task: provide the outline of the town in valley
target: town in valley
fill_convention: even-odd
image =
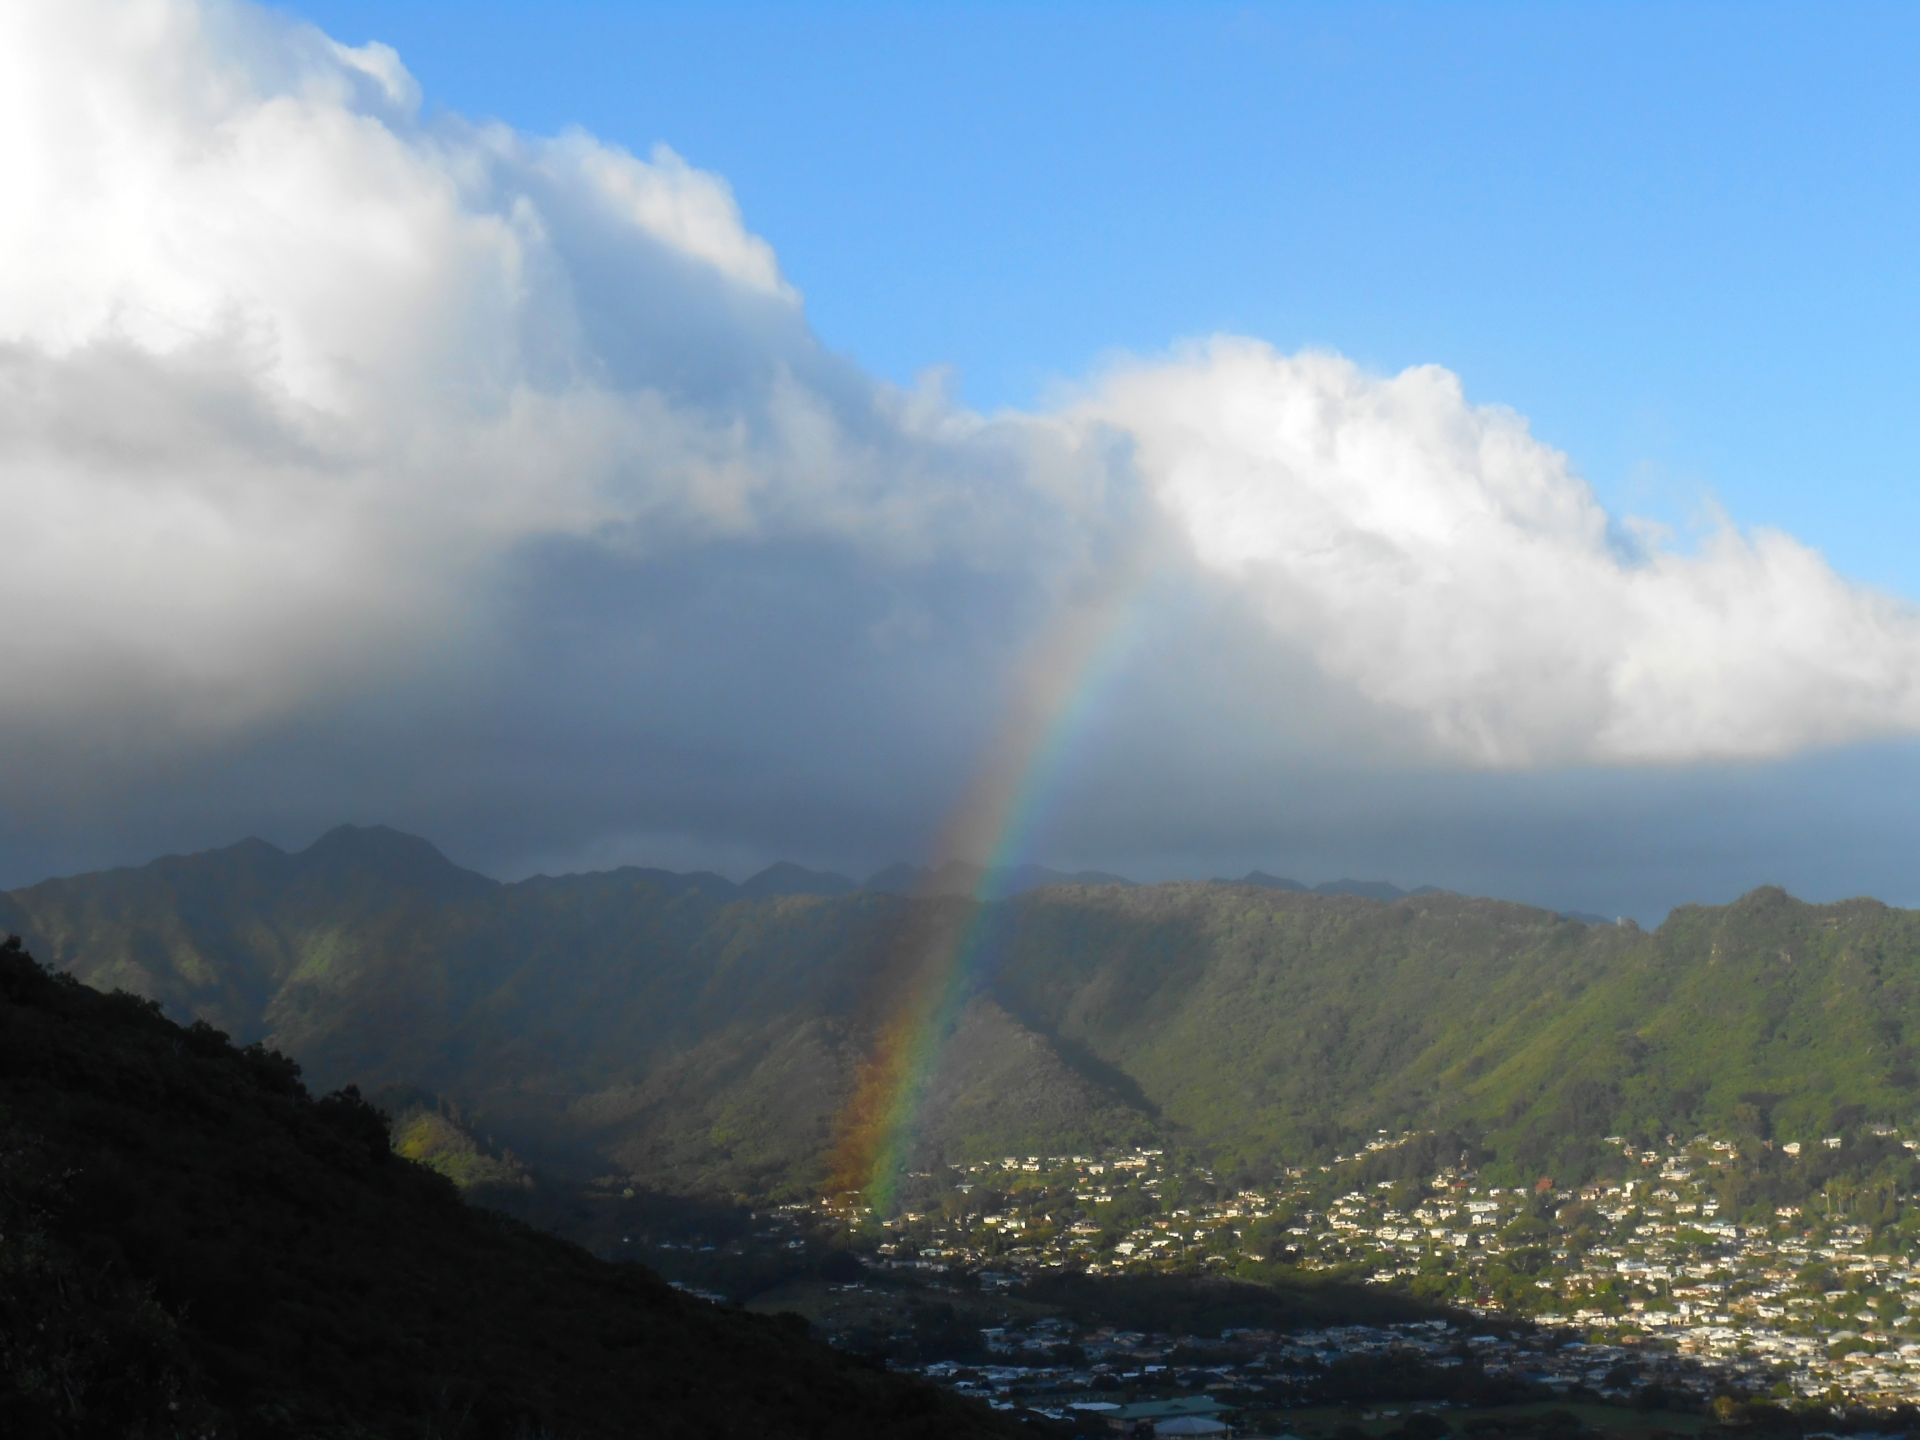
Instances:
[[[890,1363],[992,1401],[1065,1417],[1306,1413],[1340,1399],[1342,1367],[1366,1372],[1368,1394],[1406,1394],[1414,1409],[1504,1399],[1699,1410],[1751,1401],[1883,1409],[1920,1402],[1920,1212],[1897,1182],[1917,1142],[1879,1126],[1769,1146],[1773,1166],[1848,1165],[1802,1203],[1730,1210],[1722,1194],[1751,1143],[1703,1134],[1642,1147],[1612,1136],[1615,1176],[1576,1186],[1494,1184],[1465,1167],[1367,1180],[1431,1136],[1384,1134],[1325,1165],[1289,1168],[1271,1185],[1221,1185],[1209,1165],[1153,1146],[1098,1154],[1005,1156],[905,1174],[891,1215],[850,1194],[758,1212],[756,1233],[729,1246],[843,1244],[861,1263],[799,1302],[837,1343],[892,1352]],[[1179,1333],[1076,1315],[1073,1303],[1033,1303],[1057,1277],[1141,1279],[1157,1275],[1323,1284],[1429,1306],[1425,1318],[1334,1323],[1222,1325],[1215,1333]],[[910,1287],[918,1314],[941,1313],[949,1349],[909,1340],[888,1300]],[[624,1235],[619,1250],[674,1270],[674,1241]],[[1402,1412],[1368,1407],[1383,1425]],[[1380,1366],[1401,1375],[1381,1385]]]

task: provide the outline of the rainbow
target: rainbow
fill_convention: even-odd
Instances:
[[[860,1197],[883,1213],[890,1211],[917,1138],[934,1071],[982,966],[995,951],[1005,872],[1028,857],[1050,814],[1071,749],[1130,647],[1136,586],[1114,585],[1088,602],[1066,608],[1029,649],[1014,685],[1015,698],[997,732],[989,756],[940,834],[935,859],[984,857],[986,873],[970,904],[963,902],[893,937],[891,963],[880,967],[881,1015],[872,1049],[856,1072],[854,1087],[837,1120],[826,1191],[843,1205]]]

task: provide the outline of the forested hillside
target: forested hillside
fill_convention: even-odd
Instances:
[[[0,1434],[11,1436],[572,1436],[881,1434],[948,1438],[1019,1433],[985,1407],[814,1342],[796,1317],[760,1317],[687,1298],[638,1265],[615,1265],[460,1200],[444,1178],[390,1152],[385,1121],[352,1092],[311,1099],[292,1063],[263,1048],[236,1049],[207,1025],[184,1030],[132,996],[108,996],[42,970],[15,944],[0,946]]]
[[[1581,1176],[1601,1161],[1600,1137],[1701,1129],[1782,1140],[1911,1116],[1920,1106],[1920,916],[1864,900],[1815,907],[1763,889],[1730,906],[1680,909],[1656,932],[1582,924],[1530,907],[1432,892],[1390,901],[1218,883],[1047,886],[999,903],[988,955],[942,1058],[922,1135],[928,1158],[1058,1150],[1157,1138],[1210,1155],[1226,1175],[1331,1155],[1380,1130],[1435,1129],[1473,1146],[1494,1174]],[[800,1195],[820,1182],[837,1115],[879,1023],[975,902],[866,892],[755,896],[716,877],[629,871],[500,885],[452,866],[426,843],[387,831],[341,829],[296,856],[257,842],[0,896],[0,920],[55,964],[95,984],[122,986],[297,1056],[321,1085],[420,1086],[458,1104],[475,1129],[537,1161],[571,1163],[681,1190]]]

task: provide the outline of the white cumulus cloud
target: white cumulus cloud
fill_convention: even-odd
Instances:
[[[1332,354],[1281,355],[1256,342],[1223,338],[1163,363],[1127,366],[1108,378],[1077,413],[1122,428],[1137,440],[1139,464],[1201,565],[1240,586],[1277,634],[1309,650],[1325,670],[1380,705],[1415,718],[1440,751],[1472,762],[1506,765],[1759,757],[1920,727],[1920,619],[1911,605],[1848,583],[1788,534],[1720,527],[1692,554],[1665,548],[1659,536],[1614,524],[1559,452],[1533,437],[1524,418],[1504,408],[1468,404],[1457,376],[1434,365],[1379,378]]]
[[[1004,566],[1043,510],[1059,510],[1039,472],[1073,469],[1053,432],[988,424],[875,384],[820,349],[767,243],[745,229],[729,186],[660,146],[645,160],[576,132],[552,140],[417,116],[417,87],[388,48],[343,48],[311,28],[241,6],[170,0],[27,2],[0,20],[0,452],[0,497],[13,559],[0,581],[10,624],[0,642],[0,715],[54,725],[118,714],[150,734],[219,732],[288,714],[320,693],[377,676],[472,624],[501,557],[536,537],[589,534],[640,552],[725,537],[832,535],[902,558],[961,553]]]

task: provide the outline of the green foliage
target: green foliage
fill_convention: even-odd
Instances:
[[[1859,1218],[1892,1217],[1903,1178],[1874,1125],[1920,1123],[1920,915],[1863,900],[1814,907],[1767,888],[1728,906],[1679,909],[1658,931],[1578,924],[1530,907],[1436,893],[1386,902],[1214,884],[1039,889],[997,907],[972,996],[943,1043],[913,1165],[1157,1142],[1204,1153],[1225,1184],[1352,1153],[1382,1130],[1419,1138],[1348,1162],[1344,1177],[1410,1184],[1463,1160],[1499,1184],[1572,1183],[1629,1167],[1607,1134],[1644,1144],[1703,1130],[1738,1138],[1742,1154],[1721,1195],[1728,1216],[1822,1196],[1829,1182],[1873,1175],[1881,1188],[1835,1197]],[[437,1131],[405,1140],[465,1179],[498,1141],[682,1192],[797,1200],[822,1183],[837,1116],[878,1027],[972,913],[971,901],[860,894],[742,900],[722,881],[635,871],[498,885],[454,868],[424,843],[386,832],[339,831],[298,857],[259,844],[44,885],[5,897],[36,945],[90,983],[123,984],[297,1056],[323,1086],[413,1084],[458,1100],[474,1150]]]
[[[208,1025],[182,1029],[133,996],[105,995],[42,971],[12,942],[0,953],[0,1433],[27,1436],[578,1436],[862,1433],[943,1436],[1010,1434],[1009,1425],[977,1405],[821,1346],[792,1325],[690,1300],[638,1265],[612,1265],[502,1216],[463,1205],[446,1179],[391,1152],[386,1118],[350,1088],[313,1100],[285,1061],[264,1049],[236,1049]]]
[[[1500,1239],[1509,1246],[1520,1245],[1530,1241],[1543,1241],[1549,1236],[1549,1226],[1539,1218],[1529,1215],[1521,1215],[1501,1230]]]
[[[456,1105],[413,1087],[394,1086],[375,1096],[375,1103],[386,1116],[392,1147],[402,1157],[424,1164],[447,1178],[461,1191],[527,1190],[534,1184],[530,1172],[509,1153],[496,1153],[472,1132]]]

